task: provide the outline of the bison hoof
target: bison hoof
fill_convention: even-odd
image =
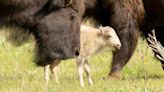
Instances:
[[[112,73],[105,77],[100,78],[100,80],[108,80],[112,79],[113,80],[114,79],[119,80],[117,79],[122,79],[121,73],[117,72],[116,73]]]
[[[112,73],[111,73],[107,76],[115,79],[121,79],[122,77],[121,73],[119,72],[114,72]]]

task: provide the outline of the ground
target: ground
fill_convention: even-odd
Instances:
[[[146,41],[140,38],[139,43],[135,52],[132,58],[125,68],[124,68],[122,72],[124,77],[120,80],[109,79],[107,80],[101,80],[101,78],[106,76],[108,74],[112,56],[111,52],[107,52],[103,51],[92,58],[91,57],[90,62],[92,73],[91,71],[94,84],[93,86],[89,86],[86,79],[86,74],[84,77],[85,84],[85,88],[81,88],[77,77],[76,66],[75,61],[74,59],[70,60],[64,61],[59,65],[59,71],[58,71],[60,83],[56,83],[51,79],[47,87],[45,83],[43,76],[43,68],[39,67],[36,66],[33,61],[34,59],[34,46],[35,44],[33,39],[30,39],[27,43],[22,45],[23,46],[16,47],[12,45],[6,40],[8,39],[4,36],[8,34],[1,31],[0,32],[0,87],[0,92],[164,92],[164,71],[162,70],[160,62],[158,62],[155,58],[154,60],[153,54],[150,48],[146,49],[147,48]],[[5,28],[1,30],[8,30]]]

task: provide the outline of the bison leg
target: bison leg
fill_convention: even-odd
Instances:
[[[132,17],[129,19],[125,18],[119,19],[123,16],[120,14],[115,14],[118,16],[115,16],[113,15],[111,22],[109,25],[115,29],[119,38],[121,42],[121,46],[120,50],[118,50],[114,52],[113,51],[113,55],[112,66],[108,76],[114,77],[116,78],[120,78],[121,76],[120,77],[120,72],[122,69],[127,63],[131,57],[136,47],[138,40],[138,33],[139,29],[138,28],[138,24],[135,24],[134,19],[132,19]],[[104,25],[103,22],[102,24]]]
[[[114,0],[113,8],[114,9],[112,10],[116,12],[113,12],[110,18],[111,19],[110,22],[111,27],[113,27],[115,29],[120,40],[122,45],[120,50],[113,52],[113,56],[112,65],[109,75],[113,77],[119,78],[120,76],[120,72],[122,69],[127,63],[131,57],[136,47],[138,39],[137,40],[138,36],[139,26],[140,17],[139,17],[141,13],[140,13],[142,9],[141,10],[137,10],[135,16],[137,16],[138,17],[134,17],[133,13],[128,10],[128,7],[124,7],[123,3],[128,3],[130,5],[132,4],[129,2],[125,2],[124,1],[125,0]],[[138,8],[137,5],[139,4],[139,7],[141,3],[137,3],[135,9]],[[134,7],[132,8],[131,6],[132,10],[133,10]],[[136,5],[131,5],[133,6],[135,6]]]
[[[122,30],[119,31],[121,32],[117,32],[120,39],[122,45],[121,49],[115,52],[113,52],[113,58],[111,70],[109,74],[111,77],[120,78],[121,76],[120,77],[120,72],[122,69],[127,63],[131,57],[136,47],[137,43],[138,39],[137,41],[138,34],[137,29],[132,27],[128,27]]]
[[[162,65],[162,69],[164,70],[164,61],[160,60],[160,61]]]
[[[164,70],[164,61],[161,60],[161,62],[163,70]]]

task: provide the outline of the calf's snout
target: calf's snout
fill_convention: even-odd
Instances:
[[[116,51],[117,49],[118,51],[121,47],[121,44],[115,44]]]

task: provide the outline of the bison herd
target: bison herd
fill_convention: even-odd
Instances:
[[[115,30],[121,43],[121,47],[119,50],[113,51],[113,56],[111,69],[108,75],[114,77],[119,77],[122,69],[128,62],[132,55],[136,47],[140,31],[146,39],[153,28],[156,30],[156,36],[158,41],[164,46],[164,38],[162,37],[164,34],[164,0],[0,0],[0,27],[7,25],[14,25],[22,28],[34,35],[36,42],[36,63],[41,66],[45,66],[49,64],[55,63],[56,61],[76,57],[80,55],[80,27],[82,20],[91,18],[95,21],[95,25],[110,26]],[[164,70],[164,61],[160,60],[163,68]]]

